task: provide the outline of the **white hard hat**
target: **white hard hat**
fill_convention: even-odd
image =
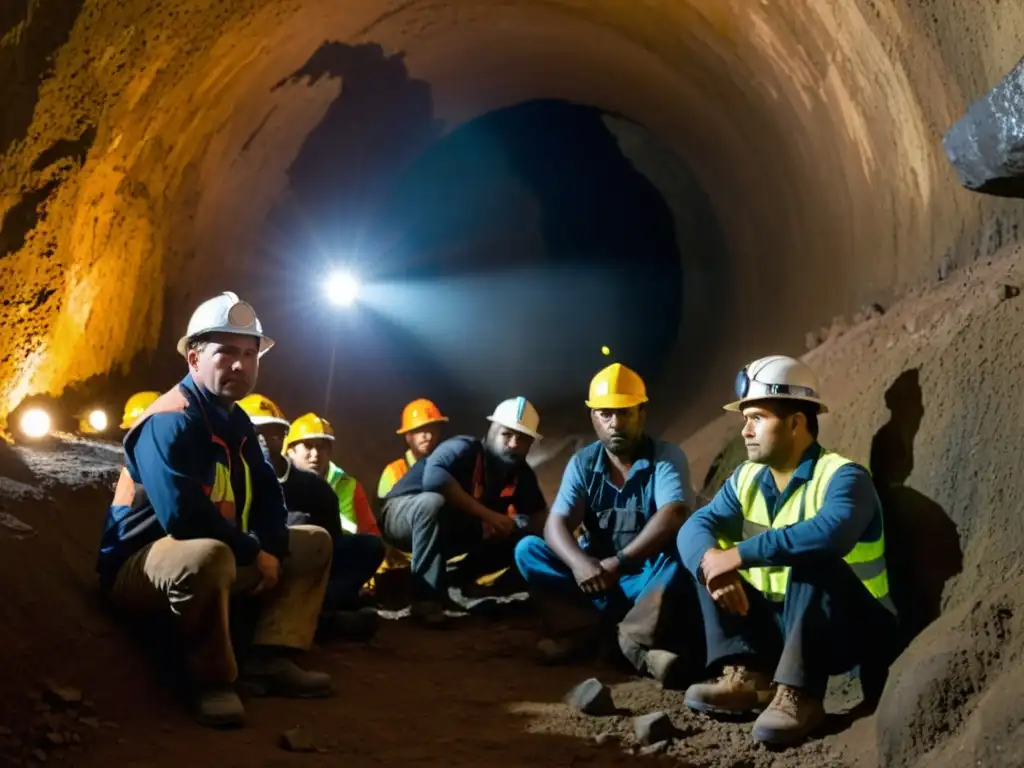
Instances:
[[[539,414],[533,405],[523,397],[516,397],[504,401],[498,404],[491,416],[487,417],[489,421],[537,439],[543,437],[538,433],[539,423]]]
[[[263,355],[274,345],[274,341],[263,334],[262,326],[252,306],[241,299],[234,292],[225,292],[202,303],[193,313],[188,324],[187,333],[178,341],[177,350],[182,356],[186,355],[188,342],[200,335],[217,332],[243,335],[257,337],[260,341],[259,356]]]
[[[827,413],[828,409],[821,400],[817,376],[811,368],[797,359],[781,355],[771,355],[751,362],[737,374],[735,392],[740,399],[723,407],[728,411],[740,411],[747,402],[766,399],[796,400],[814,403],[819,406],[819,413]]]

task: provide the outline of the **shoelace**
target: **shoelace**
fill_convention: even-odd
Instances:
[[[780,686],[771,705],[775,709],[780,711],[794,718],[798,716],[800,700],[798,692],[794,689],[786,686]]]
[[[753,678],[744,667],[732,666],[724,666],[722,680],[729,684],[745,684],[753,682]]]

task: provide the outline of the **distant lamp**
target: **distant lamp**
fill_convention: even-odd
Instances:
[[[345,271],[336,271],[329,276],[324,287],[325,295],[330,302],[337,306],[349,306],[355,302],[358,296],[360,285],[355,276]]]
[[[22,433],[27,437],[33,439],[38,439],[46,436],[51,431],[51,418],[45,411],[39,408],[33,408],[26,411],[21,417],[19,425]]]
[[[611,351],[609,347],[605,345],[601,347],[601,351],[602,355],[607,356],[611,355]]]
[[[100,409],[95,409],[88,414],[88,423],[91,429],[98,433],[103,432],[106,430],[109,424],[109,420],[106,412]]]

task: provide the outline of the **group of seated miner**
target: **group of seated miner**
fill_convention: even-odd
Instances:
[[[686,706],[715,717],[757,713],[753,739],[775,745],[796,744],[822,723],[827,676],[858,668],[866,698],[878,698],[890,660],[886,650],[897,620],[888,589],[881,507],[866,469],[818,445],[818,415],[826,411],[814,372],[797,359],[775,355],[753,361],[736,378],[736,400],[724,408],[739,413],[747,456],[710,502],[696,510],[686,457],[679,447],[645,433],[646,387],[637,373],[616,362],[595,375],[586,401],[597,440],[572,454],[550,509],[526,456],[539,435],[539,413],[523,396],[498,404],[483,437],[441,437],[445,418],[434,403],[420,399],[407,405],[398,434],[405,436],[406,455],[385,467],[373,505],[359,483],[330,460],[334,434],[327,420],[310,412],[290,423],[272,401],[253,392],[260,359],[272,346],[251,306],[228,291],[198,306],[177,346],[189,370],[168,392],[138,394],[126,404],[123,466],[101,536],[98,566],[104,598],[120,613],[170,610],[181,634],[197,719],[221,727],[241,725],[245,712],[238,694],[319,697],[332,693],[330,675],[301,668],[294,660],[325,629],[368,639],[378,617],[365,585],[390,564],[411,558],[411,620],[426,627],[444,627],[482,577],[503,571],[522,581],[545,626],[536,660],[549,664],[611,658],[684,693]],[[245,646],[233,639],[230,619],[244,608],[255,617]]]

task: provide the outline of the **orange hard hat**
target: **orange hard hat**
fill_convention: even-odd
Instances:
[[[429,399],[422,398],[411,401],[403,408],[401,426],[395,433],[401,435],[432,423],[447,422],[448,418],[443,416],[439,408]]]

